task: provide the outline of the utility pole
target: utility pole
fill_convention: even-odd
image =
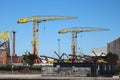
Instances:
[[[13,42],[12,46],[13,50],[11,57],[12,69],[11,67],[12,73],[13,74],[14,62],[14,56],[16,55],[15,50],[15,42],[16,34],[15,36],[16,32],[17,31],[12,31],[13,35]]]
[[[60,48],[61,48],[60,45],[60,39],[56,39],[58,40],[58,54],[61,55]]]

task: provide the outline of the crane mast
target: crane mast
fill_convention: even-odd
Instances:
[[[97,28],[87,27],[72,27],[74,28],[70,28],[59,30],[58,32],[59,34],[70,33],[68,32],[72,33],[72,43],[71,48],[72,54],[69,55],[72,56],[72,57],[74,61],[72,62],[74,62],[78,59],[76,58],[77,46],[77,34],[81,32],[89,32],[102,31],[106,31],[110,29],[101,28]]]
[[[76,55],[75,57],[77,49],[76,46],[77,48],[77,32],[72,32],[72,43],[71,48],[72,46],[72,51],[73,55],[72,55],[75,59]]]
[[[68,16],[53,16],[47,15],[49,16],[35,16],[23,18],[17,20],[17,23],[20,23],[18,24],[23,23],[32,22],[33,24],[33,37],[32,41],[33,49],[33,54],[37,55],[38,53],[38,49],[39,39],[38,41],[39,33],[39,23],[43,22],[44,21],[48,21],[61,20],[74,19],[78,17]]]
[[[33,48],[33,52],[34,54],[38,54],[38,41],[39,37],[38,39],[39,35],[38,37],[39,24],[38,22],[33,22],[33,38],[32,42]]]

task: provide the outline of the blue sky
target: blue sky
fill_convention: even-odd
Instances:
[[[71,33],[65,34],[58,34],[58,31],[65,28],[78,27],[89,27],[106,28],[110,29],[110,31],[100,32],[92,32],[82,33],[78,34],[78,46],[84,54],[91,54],[91,48],[97,48],[106,46],[106,44],[120,37],[120,0],[0,0],[0,31],[4,32],[5,31],[7,30],[12,31],[12,30],[16,31],[16,51],[17,55],[23,55],[26,50],[31,51],[32,51],[32,43],[31,45],[32,37],[32,23],[18,24],[16,22],[19,18],[28,17],[39,15],[48,15],[67,16],[77,16],[78,18],[79,19],[67,20],[48,21],[46,22],[40,23],[39,42],[39,55],[42,55],[55,56],[54,51],[58,51],[58,43],[57,39],[59,38],[61,39],[60,43],[61,49],[61,53],[66,52],[64,53],[70,54],[71,52]],[[11,50],[12,52],[12,47]]]

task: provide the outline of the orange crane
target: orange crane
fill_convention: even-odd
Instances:
[[[31,16],[33,17],[28,17],[22,18],[17,20],[17,23],[23,23],[32,22],[33,24],[33,38],[32,42],[33,48],[33,54],[37,55],[38,53],[38,39],[39,27],[39,23],[43,22],[44,21],[50,21],[54,20],[52,21],[56,20],[60,20],[73,19],[78,17],[68,16]]]
[[[77,34],[81,32],[88,32],[101,31],[105,31],[110,29],[99,28],[85,27],[72,27],[74,28],[70,28],[59,30],[58,34],[59,32],[59,34],[70,33],[68,32],[72,33],[72,47],[71,45],[72,49],[72,54],[69,55],[72,56],[72,61],[75,62],[77,58],[76,59],[77,46]]]

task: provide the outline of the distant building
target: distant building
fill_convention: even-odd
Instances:
[[[92,51],[92,56],[101,56],[99,55],[105,56],[107,53],[107,47],[102,47],[100,48],[93,48]],[[94,51],[94,52],[93,53],[93,51]]]
[[[119,58],[119,62],[120,60],[120,37],[116,39],[108,43],[107,42],[107,47],[97,48],[93,48],[92,51],[92,56],[97,56],[95,55],[99,56],[102,54],[100,53],[105,53],[106,54],[110,52],[116,54],[118,54]],[[95,54],[93,52],[94,50]]]
[[[10,48],[9,41],[3,42],[5,41],[0,41],[0,65],[4,65],[8,63],[8,56],[10,56]]]
[[[10,45],[9,32],[7,31],[5,32],[0,32],[0,65],[4,65],[14,63],[22,63],[23,61],[23,60],[22,56],[18,56],[14,54],[12,57],[10,54]],[[14,46],[15,47],[15,43]],[[15,48],[13,49],[15,50]],[[13,52],[15,53],[15,51]],[[13,54],[13,53],[12,52],[12,54]]]
[[[7,62],[7,51],[2,49],[0,49],[0,65],[5,65]]]
[[[7,55],[7,51],[3,49],[0,49],[0,65],[12,64],[11,63],[11,56],[9,56]],[[22,63],[23,59],[22,56],[14,56],[13,59],[13,63]]]
[[[109,52],[113,53],[118,54],[119,58],[120,61],[120,36],[118,39],[114,40],[111,42],[107,44],[107,50],[108,54]]]
[[[13,62],[16,63],[22,63],[23,61],[23,57],[21,56],[14,56],[13,58]]]

